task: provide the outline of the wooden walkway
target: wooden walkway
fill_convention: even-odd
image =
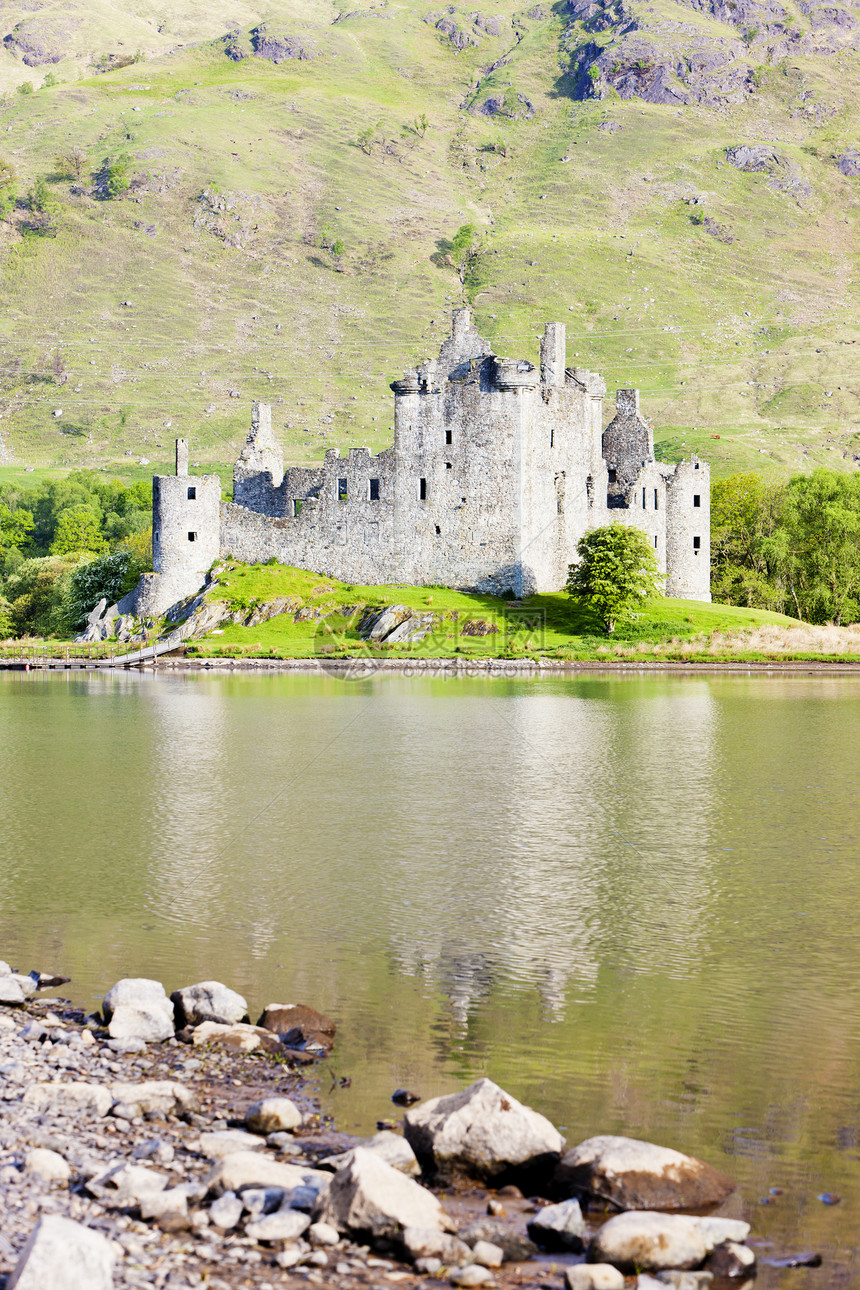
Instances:
[[[161,642],[146,645],[131,652],[121,652],[122,646],[101,644],[75,649],[66,649],[57,654],[50,654],[48,646],[43,647],[24,645],[0,657],[0,670],[11,671],[79,671],[142,666],[155,663],[160,656],[177,651],[180,647],[174,642]]]

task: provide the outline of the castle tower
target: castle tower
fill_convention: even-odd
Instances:
[[[208,570],[220,554],[220,518],[221,484],[218,475],[192,476],[188,474],[188,444],[186,440],[176,440],[176,475],[155,476],[153,480],[153,569],[157,577],[147,599],[146,612],[160,613],[179,600],[199,589]]]
[[[667,481],[666,555],[667,569],[666,596],[710,602],[710,472],[708,464],[694,456],[689,461],[680,461]]]

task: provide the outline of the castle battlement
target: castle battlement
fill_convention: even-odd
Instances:
[[[154,494],[154,577],[148,582],[148,612],[158,612],[198,588],[214,558],[230,553],[247,562],[274,560],[348,581],[369,584],[437,584],[522,597],[563,587],[583,533],[616,520],[640,528],[650,539],[671,596],[710,600],[710,487],[708,465],[696,458],[673,465],[655,461],[652,429],[641,412],[636,389],[618,390],[613,420],[603,429],[604,380],[598,373],[567,365],[565,324],[548,322],[541,342],[539,363],[496,355],[475,329],[469,309],[457,309],[439,354],[394,380],[394,443],[375,456],[366,446],[327,450],[320,467],[284,467],[283,452],[273,432],[269,405],[254,403],[248,437],[233,470],[233,503],[221,503],[217,476],[188,477],[188,445],[177,441],[177,476],[157,476]]]

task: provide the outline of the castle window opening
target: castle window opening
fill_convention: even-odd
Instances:
[[[445,441],[446,445],[451,445],[453,441],[453,433],[451,429],[447,429],[445,433]]]
[[[426,478],[419,478],[419,500],[424,501],[427,499],[427,487]]]
[[[452,463],[450,462],[446,462],[445,465],[447,470],[451,470],[452,468]]]
[[[190,486],[187,490],[187,496],[188,500],[196,500],[196,487]]]
[[[693,547],[694,551],[698,551],[701,546],[701,541],[700,536],[693,536]]]
[[[437,536],[442,534],[441,533],[441,529],[439,525],[435,525],[435,532]]]
[[[379,480],[378,478],[369,478],[369,491],[368,496],[370,501],[378,501],[380,497]]]
[[[647,509],[646,496],[646,490],[643,486],[642,493],[642,505],[643,509]]]
[[[654,537],[654,545],[655,549],[657,548],[658,544],[658,537],[656,534]]]
[[[303,503],[303,499],[297,499],[299,498],[293,500],[293,513],[294,517],[298,517],[301,512]]]
[[[550,432],[550,447],[552,448],[554,445],[554,427],[551,427]]]
[[[188,531],[188,542],[195,542],[197,539],[197,533]]]
[[[701,503],[699,494],[693,495],[693,507],[700,507]]]
[[[608,469],[608,479],[609,483],[613,483],[617,482],[617,471],[613,468]]]
[[[654,506],[655,512],[658,508],[658,491],[655,487],[654,492]]]
[[[347,501],[347,478],[338,478],[338,501]]]

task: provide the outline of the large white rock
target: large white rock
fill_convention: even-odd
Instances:
[[[138,1005],[120,1004],[113,1011],[108,1029],[113,1040],[141,1040],[147,1043],[162,1042],[174,1036],[174,1024],[171,1005],[170,1012],[156,1004],[142,1004]]]
[[[218,1160],[237,1152],[257,1151],[266,1150],[266,1140],[240,1130],[228,1130],[204,1133],[200,1137],[200,1153],[211,1160]]]
[[[265,1099],[250,1106],[245,1116],[245,1125],[250,1131],[265,1134],[282,1131],[289,1131],[300,1126],[302,1122],[302,1113],[290,1099],[282,1097]]]
[[[118,1082],[111,1085],[110,1091],[114,1100],[135,1109],[137,1114],[154,1113],[165,1115],[193,1111],[197,1109],[197,1095],[190,1089],[178,1082],[167,1080],[159,1080],[136,1083]]]
[[[620,1136],[602,1135],[588,1139],[565,1153],[556,1171],[554,1181],[555,1192],[563,1195],[582,1194],[606,1201],[622,1210],[680,1210],[705,1208],[722,1202],[734,1189],[734,1183],[716,1169],[700,1160],[654,1144]]]
[[[71,1220],[55,1215],[46,1215],[41,1218],[32,1232],[6,1285],[7,1290],[112,1290],[116,1255],[112,1243],[100,1233]]]
[[[246,1225],[246,1235],[254,1240],[270,1242],[275,1241],[294,1241],[309,1229],[311,1221],[309,1216],[297,1210],[283,1209],[267,1215],[256,1221]]]
[[[205,981],[175,991],[170,995],[175,1008],[177,1026],[182,1027],[186,1025],[195,1026],[204,1021],[229,1024],[248,1020],[248,1008],[246,1000],[235,991],[216,981]]]
[[[248,1187],[292,1189],[308,1184],[320,1191],[327,1188],[332,1179],[330,1174],[301,1166],[278,1162],[267,1155],[258,1152],[238,1151],[223,1157],[213,1168],[205,1181],[209,1191],[217,1195],[230,1191],[237,1192]]]
[[[10,966],[7,962],[0,960],[0,977],[6,977],[12,974],[12,970]]]
[[[22,988],[18,982],[10,975],[0,976],[0,1004],[11,1006],[21,1006],[24,1002],[26,997]]]
[[[442,1211],[438,1199],[426,1189],[388,1164],[375,1153],[358,1147],[353,1153],[351,1161],[335,1174],[327,1191],[319,1202],[314,1216],[316,1220],[329,1223],[342,1232],[368,1238],[392,1238],[409,1227],[438,1229],[442,1227]]]
[[[480,1079],[461,1092],[433,1099],[407,1112],[404,1121],[405,1136],[423,1167],[443,1174],[460,1172],[486,1179],[497,1179],[503,1176],[550,1172],[557,1163],[565,1141],[549,1120],[519,1102],[488,1079]]]
[[[71,1176],[71,1170],[69,1165],[62,1155],[52,1150],[44,1148],[34,1148],[26,1154],[24,1162],[24,1172],[40,1178],[43,1182],[67,1185]]]
[[[104,995],[102,1008],[105,1019],[108,1023],[119,1006],[139,1007],[156,1007],[169,1012],[173,1017],[173,1006],[160,982],[143,978],[122,978]]]
[[[611,1264],[581,1264],[565,1268],[565,1279],[567,1290],[624,1290],[624,1275]]]
[[[691,1269],[700,1266],[716,1245],[729,1240],[743,1242],[750,1231],[748,1224],[738,1220],[649,1212],[630,1211],[615,1216],[599,1229],[591,1243],[588,1255],[590,1262],[608,1262],[625,1272],[673,1269]]]
[[[64,1083],[36,1083],[29,1086],[23,1094],[22,1103],[39,1114],[49,1113],[58,1115],[103,1117],[108,1113],[113,1101],[111,1094],[105,1086],[83,1082]]]

